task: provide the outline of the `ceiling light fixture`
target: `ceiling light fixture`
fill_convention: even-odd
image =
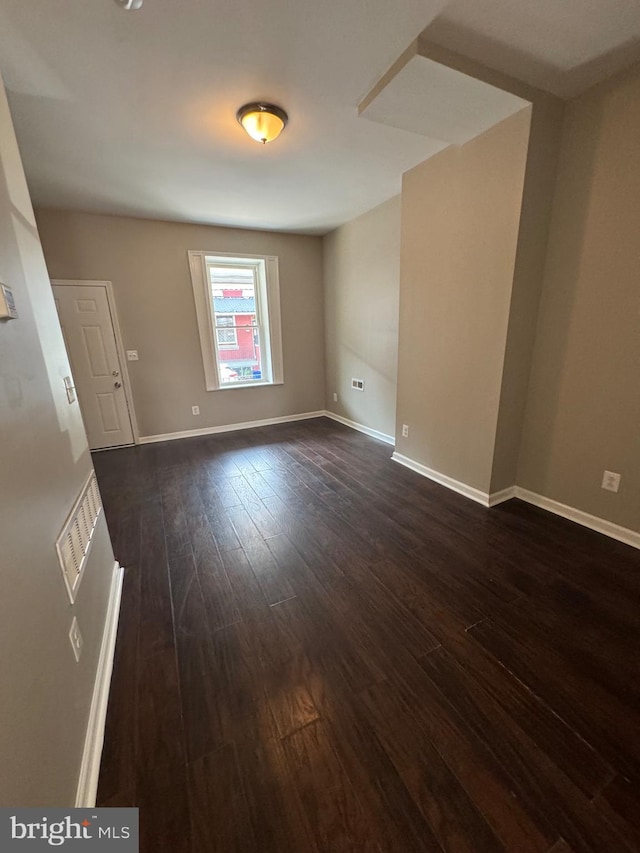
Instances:
[[[121,7],[126,10],[136,10],[141,8],[143,4],[143,0],[115,0],[117,4]]]
[[[277,138],[288,122],[287,113],[280,107],[268,103],[257,102],[247,104],[240,108],[235,116],[249,136],[255,140],[264,144]]]

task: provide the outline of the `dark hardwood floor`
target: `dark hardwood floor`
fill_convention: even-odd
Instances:
[[[489,511],[389,461],[391,448],[324,419],[95,454],[94,460],[116,555],[126,572],[99,790],[99,805],[139,805],[143,853],[307,853],[443,851],[541,853],[640,851],[640,552],[514,500]]]

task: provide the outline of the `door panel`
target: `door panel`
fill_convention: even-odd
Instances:
[[[113,393],[104,393],[97,395],[103,431],[106,433],[119,431],[120,427],[120,421],[118,414],[116,401]]]
[[[82,332],[85,346],[85,350],[92,378],[102,378],[110,374],[107,356],[103,338],[102,329],[98,326],[82,326]]]
[[[122,378],[122,373],[106,290],[104,286],[70,285],[55,284],[52,288],[73,373],[76,390],[91,450],[133,443],[133,433]]]

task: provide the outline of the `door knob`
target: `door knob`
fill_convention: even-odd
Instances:
[[[115,377],[119,376],[119,372],[118,370],[114,370],[112,373],[113,376]]]
[[[122,387],[122,386],[121,382],[116,381],[114,384],[115,389],[116,388],[118,388]]]

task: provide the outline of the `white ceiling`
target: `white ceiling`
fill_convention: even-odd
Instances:
[[[451,0],[426,32],[427,38],[562,97],[573,97],[594,84],[640,59],[640,2],[636,0]]]
[[[360,114],[369,119],[424,135],[440,142],[438,151],[450,144],[462,145],[508,117],[528,106],[530,102],[415,53],[404,65],[366,105]]]
[[[591,77],[611,70],[630,59],[640,32],[640,2],[623,0],[377,0],[146,0],[141,11],[125,13],[111,0],[0,0],[0,62],[35,205],[210,223],[321,233],[367,210],[400,191],[400,174],[440,149],[427,120],[417,133],[358,117],[357,104],[409,44],[427,25],[434,38],[455,48],[466,42],[476,58],[523,66],[576,85],[575,69],[589,67]],[[249,139],[235,121],[236,108],[251,99],[268,99],[288,109],[291,123],[276,143],[262,147]],[[433,114],[434,130],[443,119]]]

